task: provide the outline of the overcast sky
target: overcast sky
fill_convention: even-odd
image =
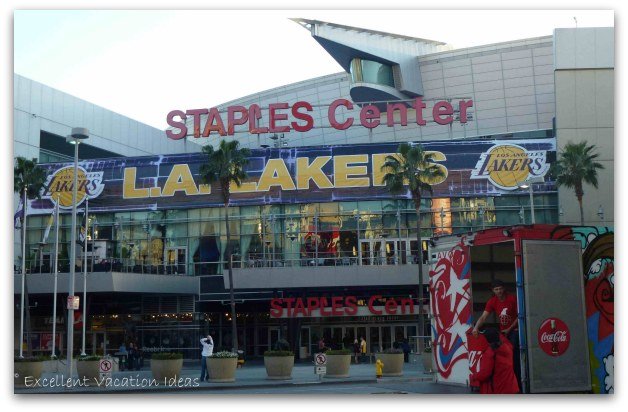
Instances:
[[[341,71],[340,67],[311,36],[308,31],[288,18],[295,17],[315,19],[346,25],[446,42],[458,48],[552,34],[553,29],[559,27],[613,26],[613,11],[542,10],[538,11],[426,10],[404,11],[284,11],[280,10],[234,11],[127,11],[19,10],[14,13],[14,72],[160,129],[166,128],[165,116],[170,110],[210,107],[251,94],[283,85]]]

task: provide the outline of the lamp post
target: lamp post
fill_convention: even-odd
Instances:
[[[83,263],[84,267],[83,274],[83,310],[82,333],[82,345],[81,356],[86,356],[85,348],[86,318],[85,319],[86,311],[86,299],[87,277],[87,268],[88,234],[88,227],[89,221],[88,214],[89,210],[88,201],[86,198],[85,207],[85,228],[84,226],[85,233],[84,238]],[[93,260],[93,244],[92,246],[92,262]]]
[[[71,226],[70,259],[70,269],[68,295],[70,297],[74,296],[75,288],[74,289],[75,277],[76,249],[76,233],[77,201],[78,171],[78,146],[80,142],[88,139],[88,130],[84,128],[72,128],[71,135],[66,138],[67,143],[74,144],[74,171],[73,180],[72,203]],[[73,371],[73,343],[74,321],[74,310],[72,306],[68,306],[68,310],[67,349],[67,375],[71,380]]]
[[[535,215],[534,206],[533,191],[532,184],[537,183],[543,183],[544,179],[541,177],[536,177],[538,178],[529,179],[525,181],[518,183],[518,187],[522,189],[528,189],[529,193],[530,200],[531,216],[531,224],[535,224]]]

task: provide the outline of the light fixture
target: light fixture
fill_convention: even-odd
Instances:
[[[531,224],[535,224],[534,202],[533,195],[533,189],[532,184],[537,183],[544,183],[544,177],[536,177],[534,178],[525,180],[525,181],[517,183],[517,186],[522,189],[528,189],[529,193],[530,200],[531,218]]]
[[[502,234],[506,237],[512,237],[512,235],[511,231],[507,229],[503,229]]]
[[[70,253],[70,273],[68,279],[69,284],[68,291],[68,296],[74,296],[75,288],[75,274],[77,222],[78,178],[78,149],[79,143],[89,138],[89,134],[88,129],[79,127],[71,129],[71,134],[66,139],[67,142],[74,144],[74,153],[72,203],[71,226]],[[67,367],[67,376],[72,380],[73,370],[73,358],[74,326],[74,322],[68,322],[67,337],[67,352],[68,356]],[[68,314],[67,319],[74,319],[74,309],[68,305]]]
[[[604,220],[604,210],[602,206],[603,205],[600,205],[597,211],[597,214],[600,219],[600,220]]]
[[[559,216],[562,216],[560,217],[564,216],[564,212],[562,206],[559,208]]]

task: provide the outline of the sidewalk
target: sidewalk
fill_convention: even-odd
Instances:
[[[104,382],[99,386],[85,386],[74,376],[74,383],[71,387],[67,387],[67,377],[60,373],[44,373],[37,387],[21,388],[15,388],[14,393],[19,394],[31,394],[96,393],[100,394],[107,393],[188,392],[213,390],[257,388],[303,385],[339,385],[337,384],[412,382],[432,386],[433,379],[431,374],[425,374],[421,363],[405,363],[402,377],[384,377],[376,380],[375,373],[375,368],[373,364],[352,364],[347,378],[321,378],[314,373],[314,365],[309,363],[295,363],[291,380],[268,380],[263,362],[249,362],[242,368],[236,370],[236,381],[231,383],[211,383],[199,381],[200,371],[200,365],[193,367],[191,363],[185,362],[179,381],[174,382],[154,381],[149,367],[139,371],[126,371],[113,373],[111,381]]]

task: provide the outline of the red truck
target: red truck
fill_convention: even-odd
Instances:
[[[507,292],[516,295],[519,321],[518,335],[522,393],[553,393],[576,392],[614,393],[614,233],[612,228],[567,226],[538,224],[495,228],[429,239],[430,270],[429,275],[431,332],[433,363],[437,382],[469,385],[469,370],[478,360],[482,343],[475,340],[470,333],[491,295],[491,282],[496,279],[504,281]]]

